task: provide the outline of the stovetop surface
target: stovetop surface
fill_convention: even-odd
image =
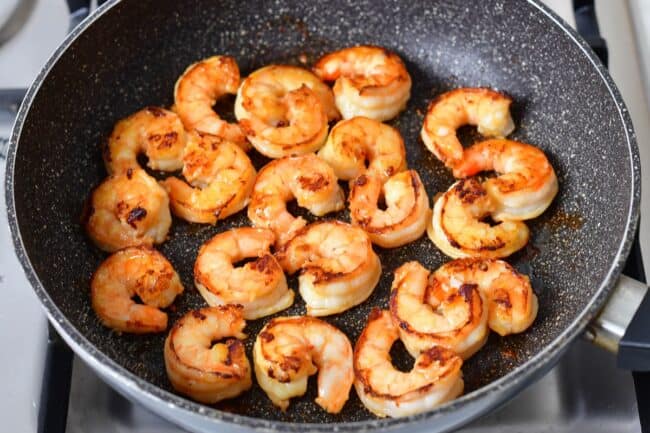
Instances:
[[[577,341],[552,371],[502,407],[462,428],[458,433],[641,433],[633,382],[631,374],[616,368],[614,356],[583,341]],[[179,428],[138,405],[133,404],[106,385],[79,359],[75,358],[66,433],[142,433],[149,432],[163,433],[180,432]]]

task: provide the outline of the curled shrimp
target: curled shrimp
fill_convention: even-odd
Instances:
[[[298,67],[281,65],[271,65],[255,71],[245,79],[239,89],[235,103],[235,115],[253,146],[261,153],[271,158],[300,155],[315,151],[322,146],[327,136],[328,121],[340,117],[334,103],[332,91],[313,74],[309,71]]]
[[[291,397],[302,396],[307,391],[308,377],[318,372],[318,397],[314,401],[329,413],[339,413],[348,398],[353,381],[353,372],[352,347],[346,335],[335,327],[319,319],[305,316],[275,318],[268,322],[257,336],[253,351],[254,366],[257,381],[275,405],[286,411]]]
[[[498,176],[494,178],[489,178],[483,183],[483,187],[492,198],[497,206],[492,212],[492,218],[499,221],[508,220],[523,220],[537,217],[546,210],[558,192],[558,181],[554,170],[542,150],[529,144],[503,139],[496,139],[479,142],[466,149],[462,160],[454,169],[454,176],[461,178],[472,176],[483,171],[496,171]]]
[[[213,224],[243,209],[248,202],[254,183],[256,174],[255,169],[245,152],[238,146],[217,136],[193,132],[188,134],[188,139],[183,158],[184,163],[183,174],[191,185],[175,177],[170,177],[161,182],[169,194],[172,212],[181,218],[191,222]]]
[[[91,282],[91,300],[93,309],[102,323],[106,326],[118,331],[130,333],[144,333],[163,332],[167,327],[167,314],[159,309],[168,307],[184,289],[178,275],[162,254],[149,247],[131,247],[116,252],[103,261],[93,275]],[[135,295],[139,297],[143,304],[134,302]]]
[[[427,148],[449,168],[454,168],[463,158],[463,147],[456,135],[456,130],[461,126],[468,124],[477,126],[479,133],[487,137],[504,137],[510,134],[514,129],[514,124],[509,111],[512,99],[504,94],[487,88],[459,88],[440,95],[430,103],[421,132],[421,137]]]
[[[169,209],[169,199],[164,189],[150,176],[142,169],[128,169],[124,172],[118,173],[109,176],[96,188],[92,192],[84,210],[85,227],[89,236],[100,249],[111,252],[131,246],[160,244],[165,240],[171,224],[171,217]]]
[[[345,180],[352,180],[368,170],[376,173],[381,176],[384,181],[390,176],[406,169],[406,159],[404,143],[399,131],[378,121],[363,117],[354,117],[339,122],[332,128],[325,144],[318,152],[318,156],[325,160],[334,170],[338,178]]]
[[[426,230],[430,215],[427,193],[416,171],[409,170],[394,174],[383,184],[380,177],[369,172],[361,175],[351,182],[351,186],[349,198],[351,219],[353,224],[363,228],[368,234],[373,243],[385,248],[391,248],[404,245],[419,238]],[[383,210],[377,206],[381,198],[385,203],[387,207]]]
[[[331,212],[341,210],[344,206],[344,194],[331,167],[324,161],[313,154],[308,154],[296,157],[287,157],[272,161],[260,170],[254,186],[248,210],[248,217],[256,227],[270,228],[275,234],[279,245],[283,244],[290,239],[295,233],[306,225],[306,221],[300,217],[295,217],[289,213],[286,207],[287,202],[296,199],[298,205],[307,209],[316,216],[321,216]]]
[[[375,309],[370,314],[367,324],[355,346],[354,357],[355,388],[360,399],[366,408],[378,416],[403,417],[430,410],[460,395],[464,387],[461,368],[463,360],[451,351],[441,347],[431,347],[417,355],[412,369],[408,373],[396,370],[391,361],[390,351],[393,344],[398,338],[398,328],[392,323],[389,312]]]
[[[147,166],[154,170],[169,171],[179,170],[182,166],[182,155],[186,138],[182,122],[176,113],[157,107],[147,107],[119,121],[115,126],[109,138],[104,153],[104,160],[106,168],[109,174],[140,168],[137,159],[138,154],[143,153],[148,157]]]
[[[243,317],[249,320],[269,315],[289,307],[293,303],[294,292],[289,289],[282,269],[269,250],[275,239],[275,235],[270,230],[257,228],[243,227],[220,233],[201,246],[194,267],[195,286],[209,305],[239,304],[243,306]],[[241,267],[234,267],[233,264],[247,258],[256,258]]]
[[[388,120],[397,116],[405,107],[410,96],[411,84],[411,78],[405,66],[400,57],[384,48],[366,45],[347,48],[327,54],[317,61],[312,70],[324,81],[335,81],[333,90],[336,100],[336,105],[345,120],[357,116],[363,116],[380,121]]]
[[[433,281],[448,291],[462,286],[473,285],[482,294],[488,309],[488,327],[502,336],[522,332],[529,328],[535,319],[538,311],[538,300],[532,288],[528,277],[518,272],[504,260],[470,258],[450,261],[442,266],[432,274]]]
[[[178,320],[169,332],[164,345],[164,358],[167,374],[173,387],[176,391],[202,403],[212,404],[225,399],[234,397],[249,389],[252,385],[250,364],[245,354],[244,345],[240,340],[247,336],[242,332],[246,324],[242,314],[242,307],[237,305],[227,305],[216,307],[208,307],[191,311]],[[223,342],[213,343],[225,339]]]
[[[300,231],[275,254],[286,273],[292,274],[301,270],[298,280],[300,293],[306,304],[307,314],[314,316],[324,316],[339,313],[363,302],[369,297],[379,280],[381,273],[381,262],[374,252],[368,235],[361,229],[339,221],[324,221],[311,224]]]
[[[439,273],[431,273],[415,260],[404,264],[395,271],[390,298],[390,306],[391,316],[405,346],[413,357],[435,346],[452,350],[464,359],[469,358],[485,344],[488,336],[488,308],[484,305],[482,292],[477,288],[477,284],[485,285],[486,281],[473,279],[463,283],[450,285],[448,280],[443,284],[438,276],[444,274],[444,269]]]
[[[195,130],[204,133],[219,136],[240,146],[247,151],[249,147],[241,127],[237,124],[229,123],[221,118],[212,108],[218,99],[228,94],[235,94],[240,84],[240,71],[234,58],[226,56],[213,56],[190,65],[177,80],[174,90],[175,109],[188,131]]]
[[[464,180],[458,181],[451,186],[448,191],[441,195],[434,204],[433,215],[431,224],[427,229],[429,237],[439,249],[452,258],[468,257],[497,258],[506,257],[525,246],[528,241],[529,233],[528,227],[523,222],[510,220],[491,225],[483,220],[498,209],[498,205],[476,179],[471,178]]]

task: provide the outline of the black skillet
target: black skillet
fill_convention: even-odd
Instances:
[[[186,0],[129,0],[109,2],[68,37],[32,85],[18,116],[9,151],[6,182],[9,219],[18,256],[53,325],[78,355],[119,391],[170,420],[196,431],[236,431],[252,429],[295,431],[351,431],[407,429],[445,430],[463,424],[507,399],[547,371],[598,312],[616,283],[631,244],[638,217],[640,186],[639,156],[629,116],[610,77],[582,39],[555,15],[534,1],[333,1],[325,3]],[[298,64],[305,55],[309,64],[327,51],[362,43],[372,43],[392,49],[403,58],[413,79],[412,96],[406,111],[391,123],[404,134],[410,167],[418,170],[431,197],[453,183],[450,174],[424,147],[418,137],[427,103],[438,93],[460,86],[487,86],[507,92],[514,98],[513,113],[517,128],[512,138],[539,145],[548,155],[560,180],[560,193],[546,213],[530,223],[533,236],[528,247],[509,261],[531,277],[540,302],[539,316],[530,331],[504,339],[492,334],[487,345],[463,366],[466,395],[434,411],[402,419],[376,419],[360,403],[354,392],[340,415],[328,415],[313,403],[314,387],[302,398],[293,400],[287,413],[276,410],[258,386],[240,397],[209,408],[173,394],[164,370],[162,355],[163,336],[120,336],[101,326],[90,308],[88,285],[91,274],[106,255],[89,243],[78,221],[83,202],[91,188],[105,178],[99,147],[116,121],[148,104],[171,105],[173,83],[188,64],[213,54],[227,54],[236,58],[244,75],[270,62]],[[172,322],[189,309],[205,305],[192,283],[192,266],[199,245],[217,232],[250,223],[243,212],[213,226],[191,225],[175,219],[169,240],[159,248],[180,272],[187,290],[169,314]],[[372,306],[386,307],[393,270],[405,261],[417,259],[433,270],[448,260],[425,237],[402,248],[378,251],[385,272],[373,295],[363,305],[328,319],[355,341]],[[266,318],[248,323],[248,350]],[[304,313],[304,304],[299,300],[282,315]],[[395,362],[405,367],[409,359],[396,347]],[[266,160],[253,156],[258,168]],[[346,212],[328,217],[348,219]]]

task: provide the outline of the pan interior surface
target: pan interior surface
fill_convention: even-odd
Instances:
[[[174,81],[190,63],[218,53],[236,57],[243,75],[271,63],[299,64],[306,57],[308,67],[325,52],[357,44],[376,44],[396,51],[404,60],[414,82],[407,110],[391,123],[404,135],[409,166],[419,172],[430,198],[449,187],[454,178],[425,148],[418,136],[428,102],[439,93],[461,86],[488,86],[512,95],[516,129],[511,138],[537,145],[545,151],[559,176],[560,191],[552,206],[539,218],[529,222],[533,238],[527,248],[508,260],[531,278],[539,300],[539,314],[530,331],[503,339],[492,333],[486,346],[463,366],[466,394],[503,377],[545,349],[587,308],[619,258],[619,249],[627,233],[634,186],[633,158],[620,109],[596,68],[573,40],[534,6],[520,1],[468,2],[333,1],[327,3],[212,1],[130,1],[118,3],[77,38],[55,63],[35,97],[24,122],[14,165],[14,201],[22,241],[35,273],[58,309],[99,352],[152,385],[172,392],[165,372],[162,351],[165,334],[140,336],[119,335],[101,326],[90,306],[89,279],[105,255],[90,243],[79,224],[83,200],[106,175],[101,158],[101,146],[116,121],[147,105],[171,105]],[[341,414],[328,415],[314,403],[316,388],[312,379],[306,396],[293,400],[286,413],[274,408],[258,385],[240,397],[214,405],[217,409],[262,419],[295,422],[337,423],[375,419],[362,405],[353,390]],[[175,219],[168,241],[159,248],[180,274],[186,289],[169,312],[171,324],[190,309],[206,305],[193,286],[192,269],[199,246],[217,232],[250,224],[244,211],[212,226],[191,224]],[[372,307],[386,308],[394,269],[409,260],[418,260],[432,271],[449,260],[425,237],[404,247],[388,250],[378,249],[384,273],[372,296],[364,304],[326,320],[343,330],[354,344]],[[268,318],[248,322],[246,344],[249,357],[255,337]],[[295,305],[277,315],[304,314],[304,304],[297,295]],[[394,357],[397,364],[408,362],[403,350]],[[251,157],[258,168],[267,161],[262,156]],[[326,218],[350,219],[345,211]],[[297,278],[289,278],[290,287],[297,289]],[[478,138],[470,131],[468,139]]]

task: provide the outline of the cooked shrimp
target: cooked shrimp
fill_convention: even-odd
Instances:
[[[361,227],[367,232],[373,243],[385,248],[391,248],[404,245],[420,237],[425,232],[430,215],[427,193],[416,171],[409,170],[392,175],[383,185],[380,177],[370,173],[361,175],[351,182],[351,188],[349,198],[351,219],[353,224]],[[381,197],[387,206],[385,210],[380,209],[377,204]]]
[[[234,397],[249,389],[252,385],[250,365],[244,351],[244,345],[240,340],[247,336],[242,332],[246,324],[242,316],[242,307],[237,304],[215,307],[208,307],[188,312],[175,323],[165,341],[164,348],[164,357],[167,374],[174,389],[180,393],[202,403],[212,404],[221,400]],[[213,343],[226,338],[223,342]]]
[[[109,138],[104,153],[104,160],[106,168],[109,174],[140,168],[137,158],[138,154],[142,153],[146,155],[148,159],[147,166],[154,170],[171,171],[179,170],[182,166],[182,154],[185,144],[186,137],[182,122],[174,112],[157,107],[147,107],[119,121],[115,126]]]
[[[512,99],[504,94],[487,88],[459,88],[440,95],[430,103],[421,132],[421,137],[428,149],[449,168],[453,168],[463,159],[463,147],[456,135],[456,130],[461,126],[468,124],[477,126],[479,133],[487,137],[504,137],[510,134],[514,129],[514,124],[509,109]]]
[[[143,170],[136,168],[113,174],[104,180],[91,194],[84,212],[85,227],[88,234],[98,247],[106,251],[111,252],[131,246],[160,244],[165,240],[171,224],[171,217],[169,209],[169,199],[166,192],[156,181]]]
[[[217,136],[190,132],[183,159],[184,163],[183,172],[184,176],[194,187],[175,177],[170,177],[161,182],[169,194],[172,212],[181,218],[191,222],[212,224],[233,214],[244,208],[248,202],[250,194],[254,184],[256,173],[251,161],[242,149],[236,145]]]
[[[454,169],[454,176],[461,178],[472,176],[483,171],[497,171],[498,177],[487,179],[482,185],[497,205],[496,209],[492,211],[492,218],[499,221],[508,220],[523,220],[537,217],[546,210],[558,192],[558,181],[553,168],[542,150],[532,145],[509,140],[488,140],[477,143],[465,150],[462,161]]]
[[[275,235],[270,230],[257,228],[243,227],[220,233],[201,246],[194,267],[195,286],[209,305],[238,304],[243,305],[243,317],[248,320],[259,318],[287,308],[293,303],[294,292],[289,289],[282,269],[269,250],[275,239]],[[233,264],[247,258],[257,258],[236,269]]]
[[[383,48],[374,46],[355,46],[327,54],[318,61],[313,68],[314,72],[322,79],[326,81],[336,81],[333,88],[337,107],[345,120],[357,116],[363,116],[380,121],[388,120],[397,116],[405,107],[410,96],[411,78],[402,60],[395,54]]]
[[[309,377],[318,371],[318,396],[314,401],[329,413],[339,413],[348,398],[353,381],[352,348],[347,336],[335,327],[317,318],[294,316],[275,318],[268,322],[258,335],[253,350],[253,357],[257,381],[275,405],[284,410],[288,407],[290,398],[305,395]]]
[[[298,205],[307,209],[316,216],[321,216],[331,212],[341,210],[344,206],[344,194],[331,167],[324,161],[313,154],[308,154],[303,156],[293,157],[287,157],[271,162],[261,169],[254,186],[248,211],[248,217],[256,227],[270,228],[277,237],[278,246],[291,239],[295,233],[306,225],[306,221],[301,217],[295,217],[288,212],[285,204],[291,200],[296,199]]]
[[[123,249],[113,254],[103,261],[93,275],[90,283],[92,307],[100,320],[104,325],[118,331],[130,333],[150,333],[164,331],[167,327],[167,314],[159,309],[168,307],[184,289],[178,275],[164,256],[152,248],[142,246]],[[135,303],[134,296],[139,297],[143,304]]]
[[[483,294],[488,311],[488,324],[490,328],[502,336],[525,331],[532,323],[537,315],[538,307],[538,300],[532,289],[528,277],[517,272],[514,268],[504,261],[491,259],[458,259],[445,264],[433,273],[431,277],[431,284],[447,292],[455,290],[463,291],[463,287],[469,286],[474,287]]]
[[[249,140],[259,152],[271,158],[300,155],[312,152],[321,147],[326,139],[328,128],[328,121],[340,118],[334,103],[332,91],[313,74],[309,71],[298,67],[279,65],[271,65],[255,71],[245,79],[239,89],[235,103],[235,114],[240,124],[244,129]]]
[[[500,258],[508,256],[525,246],[529,237],[528,227],[521,221],[505,221],[492,225],[482,220],[498,209],[498,205],[475,178],[457,181],[434,204],[432,223],[427,229],[430,238],[438,248],[452,258],[467,257]]]
[[[174,90],[175,108],[187,130],[196,130],[200,132],[219,136],[240,146],[246,151],[249,147],[242,129],[238,124],[230,123],[220,118],[213,108],[217,100],[227,94],[235,94],[240,84],[240,71],[234,58],[226,56],[213,56],[190,65],[177,80]]]
[[[391,176],[407,168],[404,143],[399,131],[378,121],[363,117],[355,117],[350,119],[338,122],[332,129],[325,144],[318,153],[318,156],[325,160],[334,170],[338,178],[345,180],[351,180],[369,170],[380,175],[384,181]]]
[[[464,386],[461,369],[462,359],[449,350],[441,347],[431,347],[417,355],[412,370],[408,372],[399,371],[392,364],[390,352],[392,345],[398,338],[398,328],[391,322],[390,313],[373,308],[368,319],[368,323],[357,341],[354,352],[355,389],[365,407],[379,417],[403,417],[430,410],[460,395]]]
[[[279,262],[285,271],[291,274],[301,270],[298,280],[300,293],[306,304],[307,314],[314,316],[324,316],[339,313],[359,304],[368,298],[378,283],[381,273],[381,262],[374,252],[368,235],[361,229],[339,221],[324,221],[311,224],[303,229],[276,253]]]
[[[399,330],[400,336],[409,353],[414,357],[434,346],[444,347],[455,352],[464,359],[469,358],[485,344],[488,336],[488,309],[483,302],[482,293],[477,288],[476,284],[486,282],[482,281],[467,280],[467,284],[442,284],[437,273],[432,274],[417,261],[411,261],[400,266],[395,272],[390,298],[390,311],[395,325]]]

